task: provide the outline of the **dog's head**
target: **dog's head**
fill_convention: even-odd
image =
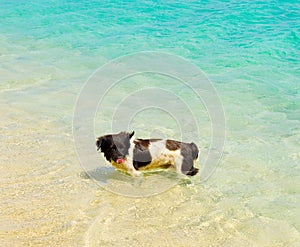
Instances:
[[[133,136],[134,135],[134,131],[130,133],[126,132],[121,132],[117,134],[111,134],[99,137],[96,142],[97,150],[99,150],[104,153],[105,158],[110,162],[113,161],[117,163],[123,163],[128,153],[130,146],[130,140]]]

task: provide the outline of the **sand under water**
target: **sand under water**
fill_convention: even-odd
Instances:
[[[297,174],[289,174],[269,168],[261,161],[235,155],[225,154],[218,169],[206,183],[201,183],[197,178],[192,181],[185,179],[177,180],[172,187],[164,192],[150,197],[134,198],[116,194],[104,189],[91,179],[80,165],[75,150],[71,133],[62,126],[46,118],[34,116],[26,111],[1,104],[1,185],[0,204],[1,220],[0,224],[1,246],[52,245],[119,246],[157,245],[166,246],[256,246],[298,246],[299,242],[298,200],[297,193]],[[115,192],[121,184],[127,184],[127,188],[139,189],[133,178],[128,176],[125,182],[119,179],[122,175],[117,173],[108,182]],[[156,180],[156,186],[160,186],[167,177],[161,176],[161,180]],[[258,145],[265,145],[261,140],[257,140]]]
[[[281,3],[252,1],[243,3],[216,1],[201,4],[191,1],[180,5],[172,1],[163,4],[144,1],[121,3],[90,1],[52,1],[48,3],[34,0],[14,2],[6,1],[0,3],[0,74],[0,246],[235,246],[300,246],[300,240],[300,170],[300,131],[299,30],[297,23],[299,5],[292,1]],[[223,155],[214,173],[206,180],[183,178],[170,171],[147,174],[141,179],[133,178],[112,169],[99,154],[99,161],[87,165],[80,162],[73,137],[72,120],[77,98],[86,80],[101,66],[112,59],[142,50],[153,50],[181,56],[200,68],[208,77],[221,100],[226,120],[226,137]],[[203,102],[177,79],[156,74],[144,73],[123,79],[106,94],[94,116],[96,137],[118,129],[118,122],[112,129],[111,117],[120,101],[126,102],[127,111],[137,104],[124,100],[139,88],[155,87],[179,97],[184,104],[178,106],[174,97],[153,98],[153,102],[176,106],[172,115],[168,110],[157,107],[144,108],[133,116],[128,126],[128,131],[135,130],[138,138],[163,137],[195,142],[200,148],[199,169],[203,168],[210,145],[212,133],[210,116]],[[142,191],[147,193],[147,197],[131,197]],[[198,130],[192,126],[195,118]],[[93,142],[91,152],[97,152]],[[78,128],[85,129],[85,121]],[[117,117],[125,116],[118,112]]]

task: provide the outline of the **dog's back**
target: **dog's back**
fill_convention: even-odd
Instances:
[[[135,145],[133,152],[133,164],[136,169],[152,169],[164,167],[165,168],[169,166],[174,166],[178,171],[194,175],[199,171],[193,167],[193,160],[197,160],[199,150],[195,143],[186,143],[178,141],[173,140],[153,139],[137,139],[133,141]]]

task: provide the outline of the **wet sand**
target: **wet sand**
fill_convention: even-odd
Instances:
[[[258,215],[248,207],[246,201],[233,197],[229,198],[216,189],[195,181],[194,185],[183,180],[169,190],[156,196],[141,198],[133,198],[117,195],[107,191],[99,186],[85,174],[78,161],[75,153],[71,134],[63,130],[61,126],[45,119],[35,117],[24,111],[2,104],[1,130],[1,153],[0,164],[1,168],[0,219],[0,246],[112,246],[154,246],[210,246],[296,246],[299,242],[299,233],[295,228],[283,221],[272,219],[263,215]]]

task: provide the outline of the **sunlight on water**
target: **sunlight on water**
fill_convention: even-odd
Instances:
[[[300,196],[300,151],[299,8],[297,1],[246,1],[242,3],[234,1],[175,2],[131,1],[119,3],[107,1],[55,1],[45,2],[33,1],[1,1],[0,6],[0,75],[0,167],[1,171],[0,194],[0,246],[56,246],[249,246],[300,246]],[[143,179],[132,178],[115,170],[99,155],[99,164],[89,164],[102,187],[88,175],[78,160],[72,133],[72,121],[75,102],[85,82],[93,72],[110,60],[136,52],[151,50],[165,52],[183,57],[200,68],[209,78],[221,99],[226,117],[226,137],[224,154],[216,171],[205,183],[197,177],[189,179],[178,176],[173,170],[145,174]],[[136,112],[128,125],[129,130],[135,130],[138,138],[154,137],[193,141],[200,147],[199,165],[200,169],[208,153],[212,135],[211,120],[206,108],[193,91],[175,78],[151,73],[142,73],[123,79],[105,95],[95,114],[95,136],[122,130],[127,113],[141,102],[144,93],[154,93],[153,88],[161,89],[151,103],[152,107]],[[163,191],[150,197],[131,198],[119,194],[135,196],[142,191],[152,191],[155,186]],[[117,108],[120,99],[127,103]],[[103,183],[103,177],[110,178]]]

